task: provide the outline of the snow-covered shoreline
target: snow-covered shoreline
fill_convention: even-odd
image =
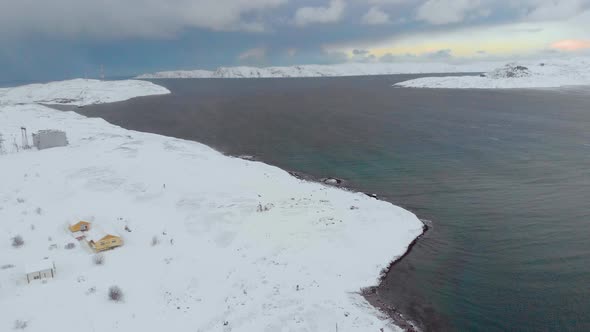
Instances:
[[[394,84],[399,87],[420,88],[478,89],[506,89],[529,88],[556,88],[568,86],[590,85],[590,58],[575,58],[567,60],[560,59],[520,62],[503,65],[481,76],[424,77]]]
[[[590,57],[578,57],[569,59],[558,59],[520,61],[511,63],[504,61],[490,61],[459,64],[452,64],[440,62],[394,63],[350,63],[330,65],[307,65],[280,67],[249,67],[245,66],[231,67],[221,67],[213,71],[203,70],[190,70],[168,71],[139,75],[137,79],[175,79],[198,78],[278,78],[301,77],[329,77],[414,74],[475,73],[488,73],[484,75],[424,77],[394,84],[398,87],[425,88],[482,89],[541,88],[554,88],[566,86],[585,85],[590,85]],[[507,76],[515,66],[527,68],[526,75]]]
[[[360,289],[377,284],[382,270],[405,253],[412,241],[422,233],[422,224],[411,212],[364,195],[298,179],[278,168],[258,162],[229,157],[199,143],[128,130],[71,112],[60,112],[32,102],[62,99],[29,88],[23,98],[0,99],[0,131],[5,137],[5,153],[0,156],[0,236],[0,266],[15,266],[0,270],[0,330],[12,328],[16,320],[28,322],[27,331],[56,330],[68,332],[81,330],[148,331],[195,329],[201,331],[329,331],[338,326],[341,331],[398,330],[388,319],[362,297]],[[106,253],[104,266],[96,266],[91,261],[92,253],[72,238],[65,227],[68,221],[86,219],[118,228],[125,241],[125,246]],[[70,143],[68,147],[17,152],[9,145],[20,140],[20,126],[26,126],[30,132],[42,129],[66,130]],[[56,279],[27,285],[23,275],[23,266],[47,256],[54,260],[58,271]],[[108,87],[101,90],[86,89],[83,97],[66,102],[75,106],[121,99],[119,88]],[[105,292],[112,285],[120,286],[125,295],[124,303],[110,303]],[[11,247],[9,238],[19,234],[26,244],[19,248]],[[68,250],[63,247],[70,242],[76,242],[76,248]],[[72,87],[66,97],[79,96]],[[140,95],[149,95],[151,91],[136,91]],[[159,244],[152,245],[154,236]]]
[[[404,63],[349,63],[329,65],[305,65],[278,67],[251,67],[247,66],[227,67],[221,67],[213,71],[203,70],[189,70],[165,71],[140,75],[136,79],[172,79],[195,78],[277,78],[300,77],[331,77],[406,74],[435,73],[459,73],[488,71],[499,66],[502,62],[478,62],[462,64],[454,64],[438,62],[406,62]]]
[[[87,79],[75,79],[73,80],[61,81],[42,84],[33,84],[8,88],[0,88],[0,104],[31,103],[57,104],[83,106],[92,104],[117,102],[140,96],[167,94],[171,92],[165,88],[146,81],[136,80],[106,81]]]

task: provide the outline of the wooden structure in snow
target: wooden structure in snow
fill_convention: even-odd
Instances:
[[[123,245],[123,239],[113,231],[107,232],[101,230],[94,227],[92,230],[88,232],[86,238],[90,247],[95,251],[99,252],[115,248]]]
[[[53,278],[55,277],[56,270],[55,265],[51,260],[46,259],[39,262],[35,264],[27,265],[26,268],[26,275],[28,283],[34,280],[39,280]]]
[[[69,229],[72,233],[77,232],[82,232],[89,231],[91,223],[86,221],[78,221],[78,222],[70,224]]]
[[[86,232],[90,230],[91,224],[90,222],[84,221],[78,221],[78,222],[70,224],[68,228],[72,232],[72,236],[78,240],[81,240],[85,238],[86,234]]]

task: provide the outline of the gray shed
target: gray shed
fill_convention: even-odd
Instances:
[[[65,132],[57,130],[41,130],[33,134],[33,143],[36,148],[40,150],[55,147],[62,147],[68,145],[68,141]]]

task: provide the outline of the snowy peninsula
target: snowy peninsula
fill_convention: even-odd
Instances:
[[[104,81],[89,79],[75,79],[73,80],[54,82],[43,84],[33,84],[11,88],[0,88],[0,105],[22,103],[33,103],[56,104],[83,106],[93,104],[116,102],[142,96],[166,94],[171,93],[167,89],[149,82],[138,80]]]
[[[397,86],[402,87],[423,88],[479,89],[500,89],[523,88],[554,88],[567,86],[586,85],[590,85],[590,58],[575,58],[567,60],[561,59],[556,59],[545,61],[533,61],[518,63],[510,63],[478,76],[429,77],[415,79],[395,84]]]
[[[363,287],[377,285],[381,271],[407,250],[409,244],[422,233],[422,224],[414,214],[384,201],[322,184],[300,180],[273,166],[226,156],[200,143],[122,129],[104,121],[41,106],[37,102],[86,105],[168,92],[163,88],[145,82],[129,81],[107,82],[76,80],[0,90],[0,132],[3,138],[0,166],[0,331],[25,328],[29,331],[225,331],[399,331],[391,321],[366,301],[360,293]],[[87,221],[91,228],[109,230],[122,240],[123,245],[102,253],[102,262],[82,238],[67,227],[81,220]],[[69,145],[42,150],[21,148],[21,125],[30,133],[47,128],[66,132]],[[39,263],[54,274],[52,278],[27,282],[26,265]],[[119,290],[117,298],[109,291],[114,285]]]
[[[276,78],[299,77],[330,77],[405,74],[434,73],[459,73],[488,71],[499,66],[500,62],[477,62],[465,64],[454,64],[435,62],[421,62],[411,63],[351,63],[328,65],[304,65],[280,67],[250,67],[246,66],[230,67],[221,67],[214,71],[200,70],[176,71],[165,71],[137,76],[138,79],[181,78]]]

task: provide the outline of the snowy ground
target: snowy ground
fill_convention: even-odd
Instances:
[[[463,64],[433,63],[420,62],[418,63],[352,63],[329,65],[304,65],[284,67],[263,67],[265,68],[243,66],[235,67],[221,67],[214,71],[199,70],[177,71],[167,71],[141,75],[136,78],[142,79],[165,78],[260,78],[283,77],[325,77],[379,75],[404,74],[429,73],[452,73],[485,71],[490,70],[500,65],[500,62],[483,62]]]
[[[135,97],[150,95],[166,94],[171,93],[167,89],[149,82],[137,80],[107,81],[84,79],[76,79],[74,80],[55,82],[44,84],[34,84],[10,88],[0,88],[0,104],[29,103],[35,102],[49,104],[79,105],[82,106],[91,104],[115,102],[129,99]]]
[[[425,88],[438,88],[471,89],[475,88],[482,89],[490,89],[499,88],[503,89],[516,88],[553,88],[567,86],[586,85],[590,85],[590,58],[576,58],[572,59],[564,60],[555,59],[547,61],[541,61],[527,62],[511,64],[497,68],[483,76],[426,77],[403,82],[396,84],[396,86],[404,87]],[[513,68],[518,66],[526,68],[526,74],[509,75]],[[487,71],[483,69],[479,71]]]
[[[16,105],[21,102],[12,95],[0,103],[0,132],[4,137],[4,151],[0,159],[0,331],[13,330],[17,321],[26,322],[26,331],[323,331],[393,331],[398,329],[359,295],[360,288],[376,284],[381,270],[403,253],[412,240],[422,232],[422,224],[411,212],[367,196],[297,179],[277,168],[262,163],[227,157],[201,144],[157,135],[130,131],[111,125],[100,119],[89,119],[75,113],[58,111],[36,104]],[[125,246],[105,253],[103,265],[94,265],[89,247],[72,238],[67,229],[67,223],[81,219],[114,228],[123,236]],[[66,130],[70,143],[68,147],[43,150],[16,150],[12,143],[20,143],[20,126],[27,126],[29,133],[41,129]],[[36,262],[47,256],[56,263],[57,277],[47,282],[27,284],[24,273],[25,265]],[[114,88],[95,91],[80,84],[85,93],[73,103],[85,104],[121,99],[124,91]],[[63,90],[55,88],[56,95],[44,92],[48,87],[40,87],[41,93],[30,87],[23,102],[61,98]],[[122,303],[107,300],[108,287],[118,285],[125,294]],[[10,238],[21,235],[25,245],[15,249]],[[76,243],[74,249],[65,249],[67,243]],[[76,90],[74,81],[66,84]],[[137,92],[147,95],[153,90]]]

